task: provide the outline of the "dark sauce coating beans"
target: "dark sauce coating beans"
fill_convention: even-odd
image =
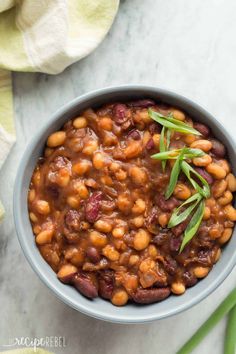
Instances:
[[[32,177],[28,196],[29,214],[37,246],[45,260],[49,263],[63,283],[73,286],[82,294],[90,299],[100,296],[118,306],[124,305],[129,301],[146,304],[164,300],[172,293],[178,295],[184,293],[187,287],[194,286],[200,278],[205,277],[220,257],[221,247],[230,239],[236,218],[236,211],[233,207],[233,193],[236,189],[236,181],[227,158],[227,153],[223,144],[212,136],[209,128],[203,123],[195,122],[185,113],[176,108],[146,98],[138,101],[111,103],[96,110],[88,109],[78,117],[66,123],[62,129],[50,135],[43,156],[39,160]],[[150,155],[159,151],[159,146],[161,126],[150,119],[148,113],[150,107],[164,114],[171,112],[175,118],[194,126],[202,134],[197,136],[174,133],[171,138],[171,148],[179,148],[185,145],[204,150],[206,155],[189,161],[199,174],[207,180],[211,189],[211,197],[205,201],[204,216],[198,232],[180,254],[179,250],[188,220],[170,230],[166,227],[174,209],[194,193],[193,189],[181,174],[172,197],[165,201],[164,193],[169,181],[172,165],[168,162],[164,173],[159,161],[151,159]]]

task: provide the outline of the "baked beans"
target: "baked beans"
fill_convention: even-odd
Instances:
[[[53,133],[48,137],[43,158],[39,159],[30,183],[28,199],[29,217],[35,237],[35,241],[43,257],[57,274],[59,280],[74,287],[86,297],[93,298],[99,296],[110,301],[117,306],[123,306],[129,301],[145,304],[163,300],[171,294],[180,295],[207,275],[220,257],[222,247],[231,237],[236,216],[236,211],[233,206],[233,194],[236,190],[236,179],[232,172],[224,145],[212,136],[210,130],[205,124],[193,122],[186,112],[163,103],[157,104],[153,100],[145,99],[126,103],[114,103],[106,105],[95,110],[89,109],[68,122],[58,131]],[[148,107],[165,115],[170,114],[181,123],[185,122],[199,131],[201,135],[185,134],[171,131],[170,149],[179,149],[185,146],[204,151],[204,156],[194,158],[188,162],[209,183],[211,194],[205,201],[205,207],[201,224],[196,234],[180,254],[179,250],[188,222],[184,222],[172,229],[168,228],[168,223],[174,209],[194,194],[193,187],[184,176],[180,175],[172,196],[167,201],[163,195],[168,185],[173,164],[173,160],[168,161],[164,172],[160,161],[152,159],[151,155],[159,152],[161,126],[150,118],[148,112]]]

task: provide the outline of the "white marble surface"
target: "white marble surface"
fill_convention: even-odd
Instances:
[[[110,353],[117,354],[128,352],[132,354],[173,354],[210,314],[235,284],[236,269],[213,294],[193,308],[172,318],[145,325],[118,325],[101,322],[87,317],[71,309],[59,301],[38,279],[26,261],[19,246],[14,229],[12,211],[13,184],[17,167],[26,144],[41,124],[47,121],[51,113],[69,100],[89,90],[101,87],[126,83],[142,83],[160,86],[176,91],[202,104],[222,122],[233,136],[236,132],[235,119],[236,103],[235,96],[236,58],[235,23],[236,4],[235,0],[168,0],[127,0],[121,2],[119,14],[108,36],[99,48],[87,58],[69,68],[62,74],[54,77],[41,74],[14,73],[15,114],[17,133],[17,143],[13,149],[9,158],[0,173],[0,196],[6,207],[7,215],[0,229],[0,344],[7,344],[10,338],[22,336],[39,337],[50,335],[65,335],[67,344],[65,349],[55,350],[56,353],[106,354]],[[222,321],[193,353],[206,354],[223,354],[223,345],[225,321]]]

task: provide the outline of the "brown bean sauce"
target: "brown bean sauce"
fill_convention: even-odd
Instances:
[[[122,102],[106,105],[96,110],[88,109],[77,118],[67,122],[61,130],[50,135],[43,156],[39,160],[32,177],[28,198],[29,214],[37,245],[43,257],[55,271],[62,282],[72,285],[85,296],[92,298],[99,296],[111,300],[114,305],[125,305],[128,300],[145,304],[163,300],[172,293],[179,295],[185,292],[186,288],[195,285],[199,279],[207,275],[220,256],[221,246],[230,239],[236,217],[236,212],[232,205],[233,193],[236,188],[236,180],[232,173],[224,145],[212,136],[209,127],[201,123],[194,122],[186,113],[162,103],[158,104],[148,99],[126,103]],[[188,221],[181,224],[172,229],[167,228],[168,221],[174,209],[193,194],[194,190],[186,179],[181,174],[173,195],[166,201],[164,195],[173,165],[169,159],[164,173],[160,161],[150,158],[152,154],[159,152],[159,146],[161,126],[150,118],[148,114],[149,107],[164,114],[171,112],[175,118],[195,127],[202,135],[198,136],[175,133],[171,136],[171,148],[181,148],[186,145],[205,149],[208,158],[196,158],[189,162],[209,183],[212,195],[205,202],[204,216],[198,232],[180,254],[179,250]]]

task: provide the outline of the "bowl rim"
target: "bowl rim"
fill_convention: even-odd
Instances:
[[[33,252],[22,229],[21,220],[22,216],[21,209],[22,183],[25,171],[29,160],[32,154],[31,153],[39,141],[41,137],[50,127],[56,121],[69,110],[78,106],[83,102],[102,95],[120,93],[124,93],[131,90],[131,96],[133,91],[139,91],[143,90],[145,96],[145,91],[149,91],[156,95],[165,95],[178,101],[180,107],[183,102],[209,119],[208,123],[214,122],[214,124],[218,129],[223,131],[227,141],[232,148],[236,157],[236,145],[229,133],[218,120],[200,105],[185,97],[170,90],[154,86],[135,84],[128,85],[112,86],[91,91],[75,98],[60,108],[53,114],[50,117],[47,122],[43,124],[36,135],[31,138],[24,151],[19,164],[14,185],[13,202],[13,212],[16,231],[19,243],[26,258],[30,265],[43,283],[62,301],[71,307],[89,316],[102,320],[115,323],[141,323],[150,322],[175,315],[188,309],[200,302],[214,291],[225,279],[229,275],[236,263],[236,250],[224,268],[204,290],[196,295],[188,301],[164,314],[160,315],[154,313],[133,318],[127,314],[127,318],[118,315],[115,317],[98,308],[96,311],[78,302],[76,304],[67,297],[62,294],[41,270],[39,265],[34,261]],[[46,261],[42,257],[42,262]],[[231,164],[234,165],[232,159]]]

